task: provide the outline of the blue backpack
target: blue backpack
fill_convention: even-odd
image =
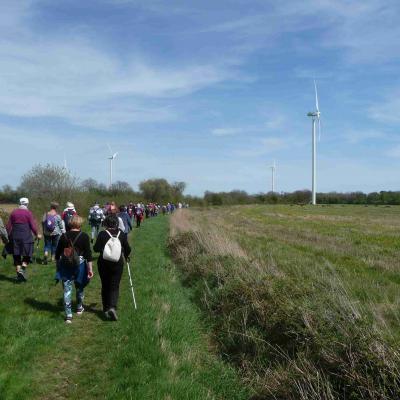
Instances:
[[[55,215],[47,214],[45,222],[45,228],[48,232],[52,233],[55,229],[56,225],[56,217]]]

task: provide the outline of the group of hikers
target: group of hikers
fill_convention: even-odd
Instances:
[[[76,314],[81,315],[84,311],[84,289],[93,277],[93,260],[91,242],[93,246],[93,251],[100,254],[97,261],[99,275],[101,280],[101,295],[104,315],[108,319],[115,321],[119,318],[116,313],[119,295],[119,287],[125,261],[129,262],[131,250],[128,240],[128,235],[134,223],[139,228],[143,219],[157,216],[160,211],[164,214],[173,212],[176,207],[170,203],[164,206],[153,203],[145,205],[140,203],[117,206],[114,202],[107,203],[102,207],[96,202],[89,210],[88,221],[91,228],[91,237],[81,230],[84,220],[77,212],[73,203],[67,202],[65,209],[59,214],[59,203],[51,202],[49,210],[42,216],[42,228],[44,240],[44,251],[43,264],[47,265],[49,261],[56,263],[56,282],[61,281],[63,286],[63,299],[66,323],[72,323],[72,294],[74,285],[76,292]],[[6,227],[0,216],[0,237],[4,244],[3,256],[12,255],[17,276],[15,281],[24,283],[27,279],[27,267],[31,263],[34,252],[35,241],[39,242],[42,237],[32,213],[29,209],[29,199],[24,197],[19,200],[19,206],[11,212]]]

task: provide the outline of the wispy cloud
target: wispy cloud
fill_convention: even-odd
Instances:
[[[241,133],[244,131],[240,128],[231,128],[227,127],[225,128],[215,128],[211,130],[211,133],[216,136],[227,136],[236,135]]]
[[[396,90],[392,90],[381,102],[377,103],[370,107],[368,111],[370,116],[374,119],[380,122],[391,125],[400,123],[400,97],[399,99],[400,91],[400,87]]]
[[[157,103],[157,100],[184,96],[208,87],[233,79],[241,79],[235,70],[223,63],[180,63],[176,65],[163,65],[149,60],[138,52],[132,54],[123,61],[111,52],[107,52],[96,43],[87,39],[70,37],[66,40],[51,37],[35,39],[35,33],[29,27],[25,20],[29,14],[29,8],[13,7],[9,6],[13,22],[12,27],[8,24],[0,25],[0,34],[5,33],[0,41],[0,82],[2,89],[0,93],[0,114],[22,117],[56,117],[64,119],[69,123],[106,129],[110,126],[140,121],[165,121],[175,117],[176,113],[168,105]]]
[[[250,4],[244,0],[202,1],[201,7],[181,0],[143,2],[138,0],[102,0],[82,3],[78,0],[64,2],[3,0],[0,19],[0,137],[11,148],[0,157],[0,169],[5,172],[0,179],[17,182],[22,173],[34,163],[54,156],[45,156],[47,149],[62,148],[66,137],[73,136],[75,152],[70,161],[80,176],[92,176],[102,180],[107,174],[104,139],[122,143],[116,171],[130,177],[133,169],[138,180],[161,172],[172,179],[187,180],[197,193],[202,189],[222,190],[238,187],[253,191],[265,186],[265,176],[257,182],[251,178],[258,167],[264,168],[267,159],[279,159],[282,188],[293,189],[309,184],[310,144],[310,122],[304,114],[313,104],[312,78],[321,79],[321,100],[324,133],[318,150],[320,178],[324,176],[324,156],[331,155],[329,179],[323,180],[340,190],[341,178],[336,165],[348,156],[358,168],[346,168],[346,185],[354,181],[356,186],[363,171],[377,170],[370,185],[382,185],[382,174],[397,168],[400,151],[396,135],[400,122],[400,88],[397,75],[400,53],[400,5],[397,0],[311,0],[282,2],[270,0],[255,0]]]
[[[279,137],[267,137],[269,138],[264,138],[242,145],[241,148],[234,151],[235,155],[243,157],[257,157],[273,153],[283,149],[287,146],[287,142],[283,139]]]
[[[385,155],[391,157],[396,158],[400,158],[400,145],[396,145],[390,148],[391,149],[386,150]]]
[[[369,141],[372,139],[381,139],[389,137],[386,133],[381,131],[368,129],[360,129],[358,130],[350,130],[343,134],[343,138],[349,143],[353,144],[357,144],[362,142]]]

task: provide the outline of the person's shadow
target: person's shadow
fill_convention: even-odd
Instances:
[[[0,281],[4,281],[9,282],[15,283],[13,284],[19,283],[17,279],[15,278],[17,277],[12,277],[4,275],[5,274],[0,274]]]
[[[46,311],[58,315],[62,312],[63,308],[63,300],[60,298],[56,304],[44,301],[39,301],[33,298],[25,298],[24,302],[34,308],[40,311]],[[100,319],[107,322],[107,319],[104,314],[104,313],[94,307],[98,304],[96,303],[92,303],[85,306],[85,312],[87,312],[96,315]]]
[[[63,308],[63,304],[62,299],[58,300],[57,304],[53,304],[49,302],[39,301],[33,298],[26,298],[25,297],[24,302],[34,308],[40,311],[45,311],[53,313],[59,315]]]

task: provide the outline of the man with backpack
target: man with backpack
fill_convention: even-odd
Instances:
[[[93,207],[90,208],[89,212],[89,216],[88,220],[91,227],[91,243],[95,242],[94,241],[97,237],[98,236],[101,225],[105,218],[104,212],[102,208],[100,207],[99,203],[96,202]]]
[[[66,232],[64,222],[61,217],[57,212],[59,204],[53,201],[50,206],[50,210],[43,215],[42,222],[44,241],[44,258],[43,263],[47,266],[49,253],[51,257],[51,261],[55,261],[55,255],[58,243],[60,238],[62,234]]]
[[[70,223],[74,215],[77,215],[77,213],[75,209],[74,204],[70,202],[67,202],[66,207],[63,212],[62,215],[62,219],[64,222],[66,231],[68,232],[70,229]]]
[[[98,236],[94,247],[94,251],[100,253],[98,260],[98,269],[102,284],[101,294],[102,298],[103,308],[106,318],[115,321],[119,318],[116,312],[119,295],[119,287],[123,272],[124,260],[128,260],[131,250],[127,239],[127,235],[118,229],[119,223],[118,218],[116,214],[110,214],[104,221],[105,230],[101,231]]]

